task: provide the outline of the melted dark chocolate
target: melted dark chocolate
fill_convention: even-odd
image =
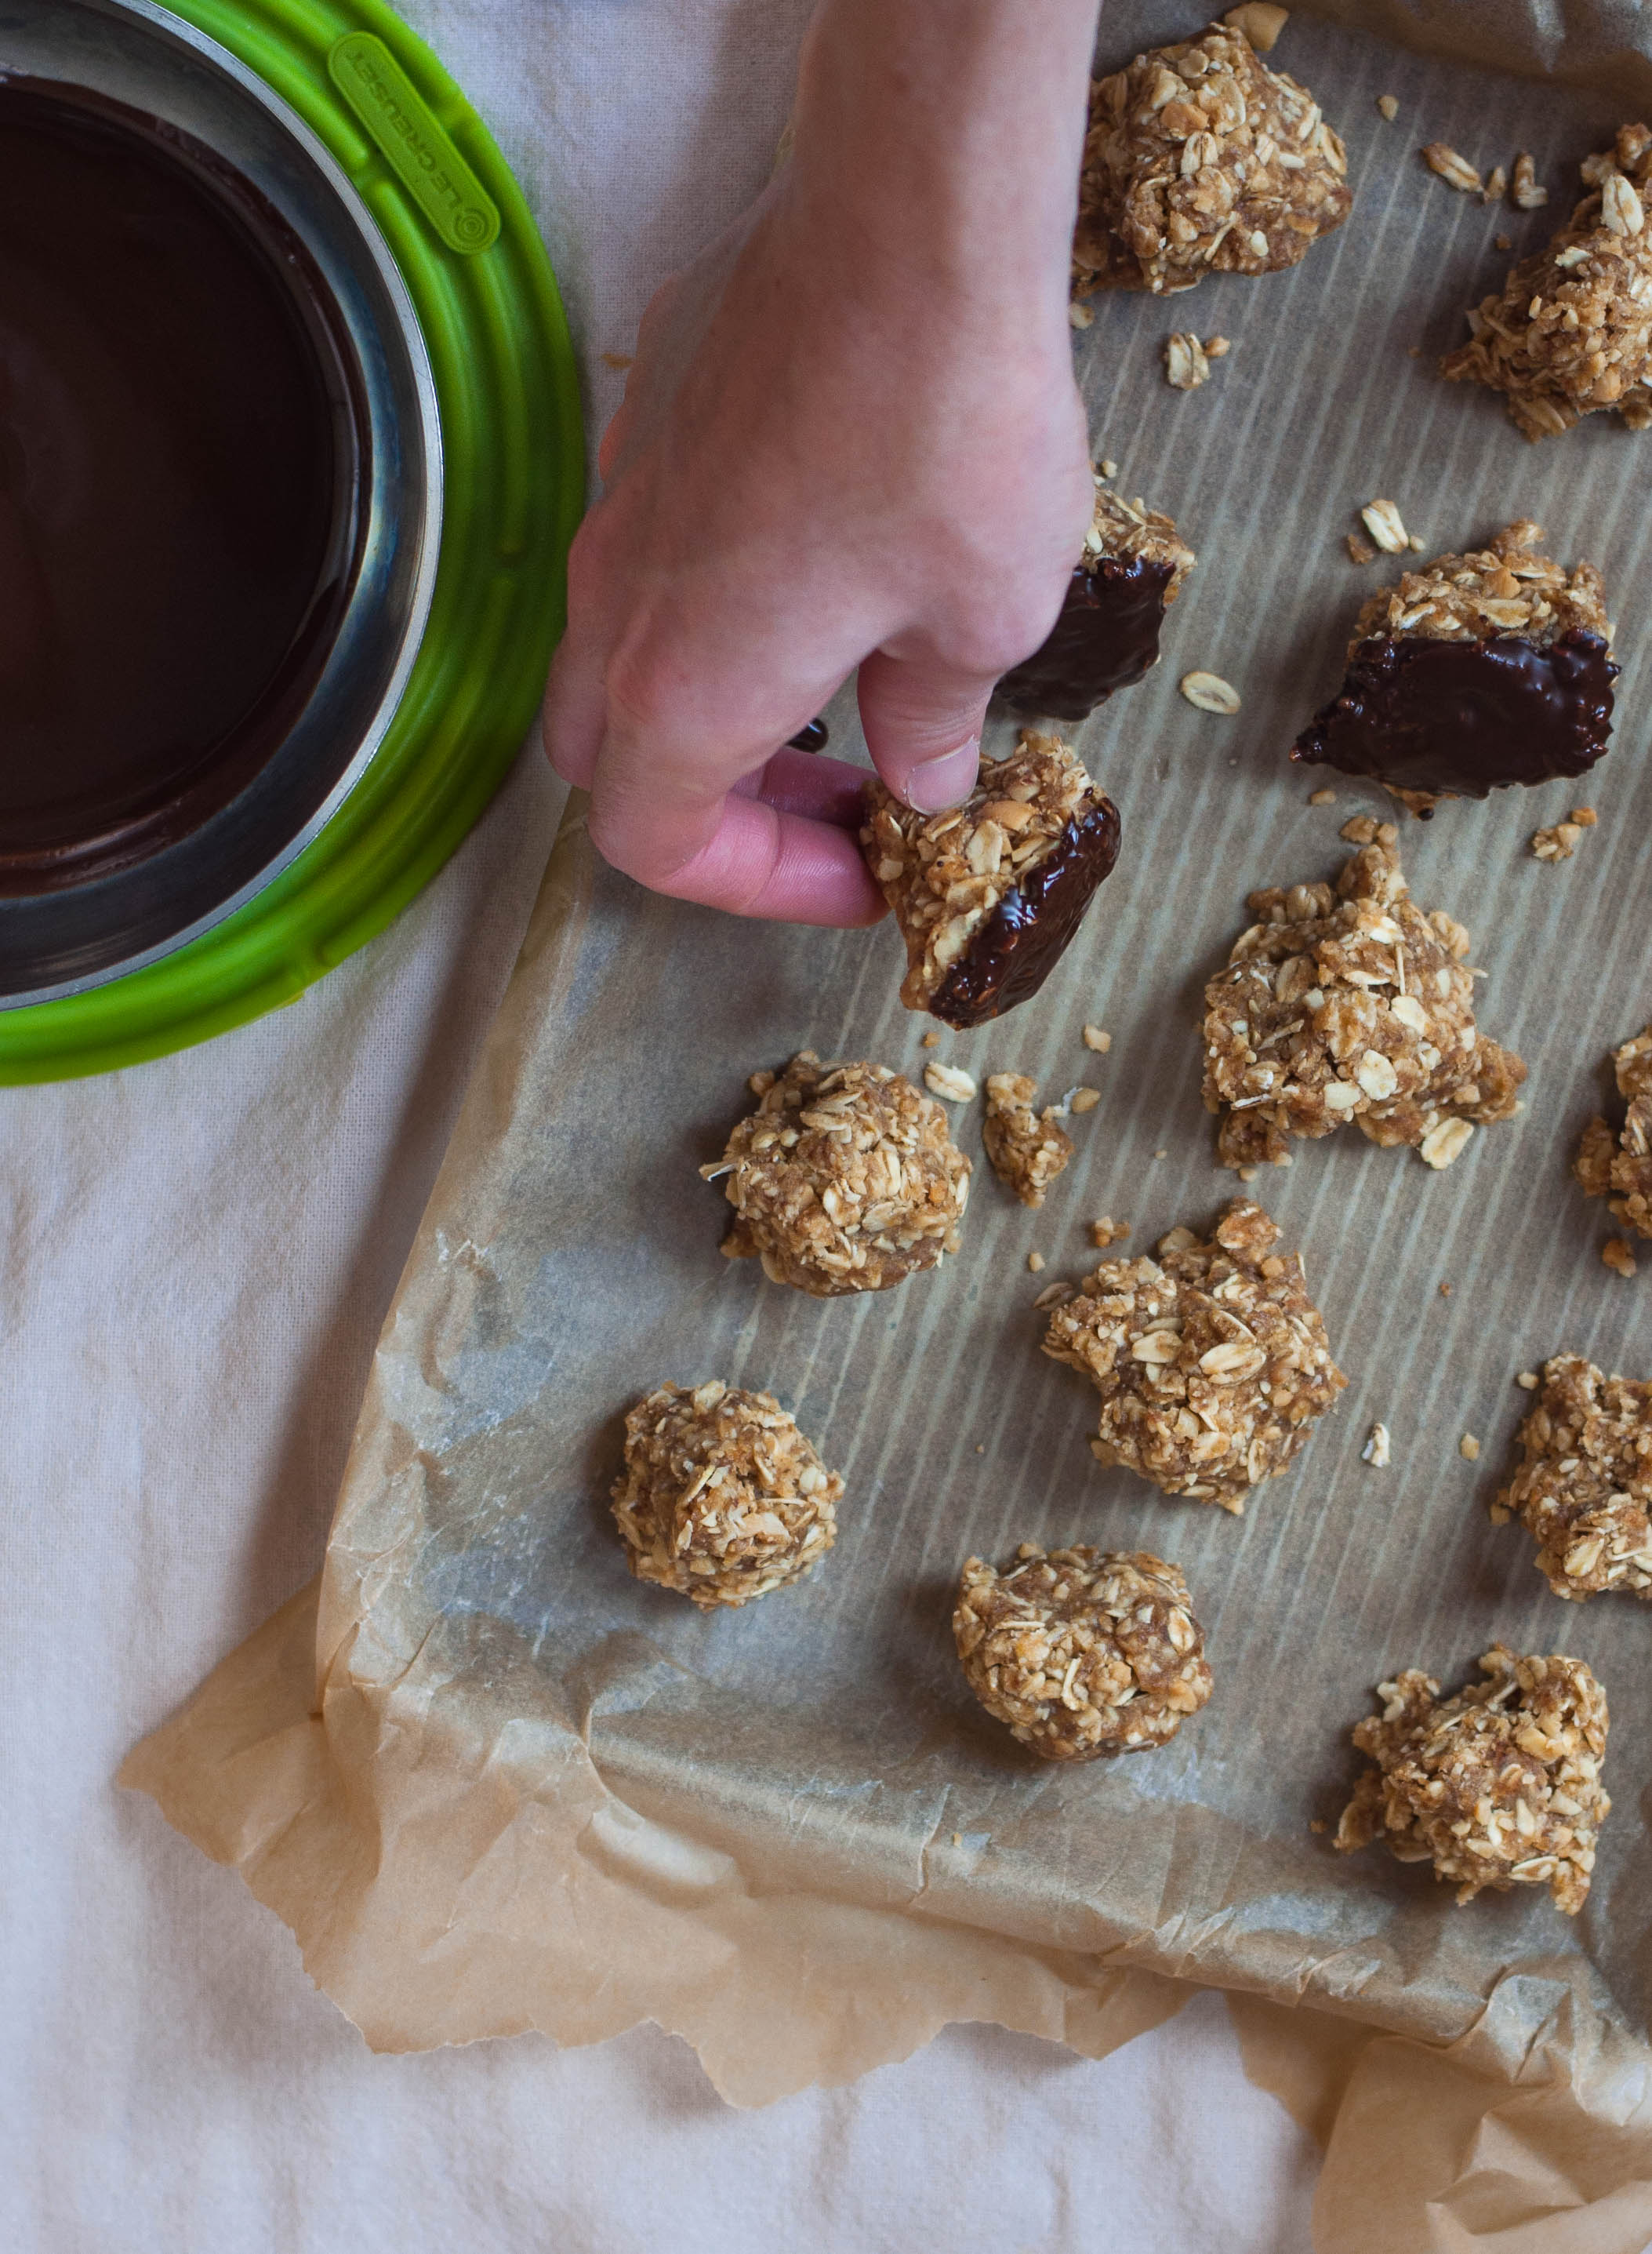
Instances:
[[[1494,788],[1583,775],[1608,749],[1615,667],[1602,638],[1574,627],[1547,647],[1514,634],[1470,640],[1378,637],[1356,646],[1339,695],[1300,734],[1290,756],[1302,764],[1321,764],[1414,792],[1484,798]]]
[[[1094,893],[1116,863],[1120,836],[1120,818],[1111,801],[1098,794],[1091,808],[1070,819],[1049,852],[993,910],[928,1004],[931,1013],[958,1030],[1001,1016],[1037,992],[1074,937]]]
[[[1057,621],[1041,649],[1002,677],[993,693],[1001,709],[1019,718],[1080,721],[1113,693],[1140,680],[1157,661],[1165,592],[1172,575],[1172,565],[1161,562],[1104,557],[1093,565],[1080,564],[1072,573]]]
[[[274,752],[315,686],[347,598],[365,528],[366,466],[359,376],[336,308],[302,245],[253,186],[185,133],[85,89],[0,74],[0,894],[48,892],[127,867],[197,829],[239,793]]]
[[[808,723],[789,740],[787,747],[805,752],[817,753],[825,748],[829,739],[829,730],[826,723],[819,717]]]

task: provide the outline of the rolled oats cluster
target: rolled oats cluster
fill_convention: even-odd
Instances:
[[[1077,1296],[1053,1310],[1042,1350],[1091,1377],[1104,1402],[1092,1452],[1103,1465],[1124,1464],[1168,1493],[1211,1502],[1238,1515],[1251,1488],[1284,1470],[1347,1381],[1333,1361],[1322,1319],[1307,1295],[1300,1255],[1277,1252],[1279,1228],[1255,1202],[1231,1201],[1208,1242],[1181,1228],[1161,1241],[1157,1258],[1118,1259],[1100,1265]]]
[[[951,1140],[943,1108],[889,1068],[869,1063],[826,1064],[805,1049],[780,1076],[764,1070],[750,1077],[758,1109],[735,1125],[721,1161],[699,1170],[708,1180],[727,1176],[725,1194],[736,1215],[721,1250],[729,1258],[758,1256],[769,1278],[820,1298],[888,1289],[957,1249],[972,1167]]]
[[[1522,1458],[1513,1477],[1498,1493],[1490,1515],[1499,1524],[1517,1517],[1538,1544],[1536,1563],[1557,1597],[1581,1600],[1607,1590],[1624,1590],[1644,1599],[1652,1595],[1652,1384],[1607,1376],[1580,1355],[1565,1354],[1546,1362],[1539,1395],[1516,1435]]]
[[[1608,750],[1615,667],[1600,573],[1587,561],[1570,570],[1538,551],[1542,528],[1528,519],[1508,525],[1482,550],[1445,555],[1370,597],[1358,613],[1342,690],[1296,739],[1293,760],[1376,778],[1414,812],[1423,813],[1445,796],[1485,796],[1491,788],[1583,774]]]
[[[1249,41],[1236,29],[1215,24],[1195,39],[1150,52],[1092,86],[1073,256],[1073,295],[1080,298],[1102,287],[1143,289],[1163,294],[1190,288],[1213,270],[1259,275],[1295,265],[1315,239],[1341,225],[1352,206],[1343,145],[1306,88],[1261,63]]]
[[[1047,1107],[1040,1116],[1032,1109],[1037,1092],[1036,1082],[1024,1075],[995,1073],[986,1079],[983,1141],[988,1158],[1000,1180],[1029,1208],[1042,1208],[1048,1186],[1063,1171],[1074,1153],[1074,1143],[1059,1124],[1056,1106]]]
[[[869,866],[892,910],[906,948],[909,967],[899,992],[903,1004],[962,1029],[1000,1015],[1036,992],[1074,935],[1095,891],[1116,859],[1119,832],[1118,811],[1094,787],[1079,760],[1060,738],[1028,729],[1006,759],[983,760],[975,787],[965,804],[934,816],[909,808],[875,778],[868,785],[861,843]]]
[[[770,1395],[734,1389],[715,1379],[692,1389],[663,1383],[627,1415],[624,1474],[614,1486],[612,1508],[635,1577],[680,1592],[703,1608],[739,1605],[797,1580],[819,1561],[836,1538],[835,1507],[845,1488],[840,1475],[826,1468],[792,1418]]]
[[[963,1569],[952,1626],[965,1675],[980,1704],[1036,1754],[1052,1760],[1082,1760],[1161,1746],[1210,1698],[1211,1677],[1185,1578],[1179,1569],[1147,1553],[1103,1553],[1085,1546],[1046,1551],[1028,1542],[1004,1572],[975,1557]]]
[[[1476,1125],[1512,1116],[1526,1068],[1519,1058],[1475,1031],[1467,932],[1444,911],[1423,912],[1410,900],[1396,855],[1386,844],[1366,845],[1346,864],[1335,885],[1308,883],[1255,892],[1247,902],[1255,920],[1233,946],[1228,968],[1206,987],[1204,1101],[1220,1116],[1218,1158],[1230,1167],[1286,1161],[1291,1137],[1320,1138],[1352,1120],[1375,1143],[1412,1145],[1437,1170],[1459,1157]]]
[[[1574,1173],[1588,1195],[1606,1199],[1614,1217],[1643,1238],[1652,1238],[1652,1025],[1613,1053],[1618,1092],[1628,1106],[1621,1127],[1616,1130],[1599,1115],[1586,1127],[1574,1165]]]
[[[1620,128],[1613,149],[1589,158],[1581,170],[1588,192],[1544,250],[1516,263],[1500,293],[1486,297],[1469,316],[1470,341],[1443,359],[1440,371],[1449,381],[1476,382],[1505,394],[1509,416],[1531,441],[1564,431],[1589,412],[1613,408],[1637,431],[1652,421],[1652,235],[1644,209],[1652,188],[1652,131],[1637,122]]]
[[[1460,1906],[1487,1887],[1504,1892],[1516,1884],[1547,1885],[1561,1911],[1575,1915],[1588,1894],[1598,1832],[1612,1805],[1599,1781],[1609,1721],[1605,1692],[1586,1663],[1566,1656],[1520,1656],[1497,1643],[1478,1662],[1488,1679],[1441,1701],[1439,1682],[1413,1669],[1379,1686],[1384,1712],[1356,1725],[1352,1741],[1377,1767],[1363,1773],[1340,1823],[1335,1844],[1342,1852],[1354,1852],[1381,1838],[1401,1861],[1432,1860],[1438,1878],[1456,1883]]]

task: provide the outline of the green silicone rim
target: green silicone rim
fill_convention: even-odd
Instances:
[[[309,125],[352,180],[380,230],[414,301],[433,368],[443,438],[445,508],[435,596],[418,657],[389,731],[359,782],[316,840],[263,892],[210,932],[155,964],[83,994],[0,1013],[0,1085],[46,1082],[108,1071],[195,1044],[288,1003],[391,922],[451,855],[491,799],[531,726],[564,616],[567,550],[584,506],[584,444],[577,369],[554,274],[524,198],[485,128],[433,55],[381,0],[164,0],[172,11],[254,69]],[[339,40],[366,32],[383,43],[499,214],[498,236],[481,250],[455,249],[436,230],[429,194],[413,195],[329,73]]]

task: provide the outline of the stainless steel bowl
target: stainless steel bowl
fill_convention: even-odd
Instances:
[[[86,88],[176,125],[207,145],[248,178],[301,238],[324,280],[360,367],[369,467],[359,565],[330,652],[307,704],[272,757],[240,794],[195,831],[129,870],[41,896],[0,898],[0,1009],[23,1006],[92,988],[176,950],[261,892],[316,837],[361,777],[391,722],[420,646],[434,589],[443,511],[442,442],[436,392],[424,341],[406,287],[367,209],[332,158],[292,109],[227,52],[151,0],[0,0],[0,69]]]

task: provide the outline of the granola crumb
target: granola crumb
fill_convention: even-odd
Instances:
[[[938,1032],[931,1030],[922,1035],[921,1046],[927,1049],[932,1049],[939,1046],[941,1036]]]
[[[1098,1106],[1101,1100],[1100,1091],[1091,1087],[1082,1085],[1070,1091],[1068,1102],[1070,1110],[1075,1115],[1084,1115]]]
[[[1652,1024],[1642,1032],[1612,1053],[1617,1093],[1626,1107],[1622,1124],[1616,1128],[1599,1116],[1584,1130],[1572,1171],[1587,1195],[1605,1199],[1614,1217],[1641,1238],[1652,1239]],[[1626,1242],[1614,1236],[1601,1251],[1606,1264],[1625,1278],[1635,1273],[1635,1263]]]
[[[1652,231],[1646,228],[1644,200],[1652,189],[1652,130],[1637,122],[1621,127],[1612,149],[1586,158],[1581,169],[1586,192],[1544,248],[1516,262],[1500,291],[1488,296],[1468,314],[1470,340],[1441,360],[1439,372],[1449,381],[1475,382],[1503,394],[1510,417],[1530,441],[1562,432],[1592,412],[1613,409],[1635,431],[1652,424]],[[1535,208],[1547,198],[1533,179],[1529,156],[1516,158],[1513,195],[1520,208]]]
[[[1251,1165],[1237,1168],[1237,1178],[1241,1181],[1249,1185],[1259,1178],[1259,1168]]]
[[[1378,550],[1359,533],[1350,532],[1345,536],[1345,547],[1350,561],[1357,566],[1363,566],[1373,560]]]
[[[1393,122],[1398,116],[1399,106],[1398,99],[1391,94],[1384,93],[1377,97],[1376,106],[1380,115],[1388,122]]]
[[[1034,1309],[1040,1311],[1065,1303],[1069,1299],[1077,1295],[1077,1286],[1064,1280],[1057,1280],[1043,1287],[1032,1302]]]
[[[861,842],[870,871],[893,910],[909,963],[899,993],[903,1004],[963,1029],[1002,1014],[1036,992],[1077,930],[1089,900],[1112,866],[1119,840],[1118,811],[1095,787],[1076,754],[1059,737],[1025,727],[1007,757],[982,761],[976,785],[963,805],[931,816],[911,810],[875,778],[868,780]]]
[[[953,1621],[955,1641],[965,1678],[982,1707],[1032,1751],[1047,1760],[1069,1760],[1143,1750],[1166,1743],[1210,1696],[1211,1678],[1186,1580],[1178,1568],[1148,1553],[1105,1553],[1083,1546],[1047,1551],[1025,1542],[1002,1571],[973,1556],[963,1566]]]
[[[1378,1421],[1372,1424],[1368,1438],[1361,1452],[1361,1460],[1372,1468],[1387,1468],[1391,1462],[1391,1435],[1385,1424]]]
[[[1105,479],[1111,480],[1117,476],[1119,466],[1117,461],[1110,458],[1105,458],[1100,464],[1100,473]]]
[[[1513,167],[1511,188],[1512,200],[1519,209],[1529,210],[1545,206],[1549,200],[1549,190],[1536,180],[1534,160],[1529,152],[1521,152],[1516,157]]]
[[[1238,692],[1223,678],[1207,671],[1195,670],[1184,676],[1179,684],[1181,692],[1186,700],[1202,710],[1230,717],[1240,710],[1241,701]]]
[[[1069,304],[1068,311],[1070,324],[1075,330],[1086,330],[1094,325],[1095,315],[1094,309],[1088,304],[1072,300]]]
[[[1585,805],[1571,808],[1570,819],[1572,823],[1581,829],[1596,826],[1599,819],[1596,810],[1592,807]]]
[[[1029,1252],[1027,1256],[1027,1265],[1029,1271],[1035,1274],[1042,1272],[1046,1264],[1043,1255],[1035,1250]]]
[[[1439,1295],[1448,1299],[1452,1295],[1453,1286],[1449,1281],[1442,1281],[1439,1286]]]
[[[1463,193],[1483,194],[1484,184],[1480,172],[1458,152],[1446,144],[1437,142],[1425,145],[1419,153],[1428,168],[1453,188]]]
[[[1506,234],[1499,233],[1494,239],[1495,248],[1501,252],[1507,252],[1512,248],[1512,238]]]
[[[1518,1387],[1526,1391],[1534,1391],[1537,1390],[1540,1381],[1537,1372],[1524,1370],[1516,1374],[1515,1382]]]
[[[1242,4],[1224,12],[1223,22],[1243,35],[1258,54],[1272,52],[1290,11],[1272,0],[1242,0]]]
[[[1397,506],[1390,500],[1379,498],[1363,507],[1360,514],[1370,538],[1383,552],[1393,554],[1404,552],[1408,546],[1409,537]]]
[[[1167,382],[1173,388],[1185,392],[1202,386],[1210,377],[1208,356],[1198,337],[1186,332],[1172,332],[1166,340],[1164,353]]]
[[[1103,1250],[1128,1236],[1131,1230],[1129,1221],[1116,1221],[1112,1215],[1104,1215],[1088,1223],[1088,1233],[1091,1245]]]
[[[1523,1372],[1518,1382],[1539,1394],[1516,1435],[1521,1460],[1495,1500],[1503,1522],[1517,1517],[1537,1544],[1536,1564],[1557,1597],[1579,1601],[1612,1589],[1652,1599],[1652,1383],[1610,1377],[1579,1354],[1561,1354],[1546,1362],[1541,1376]]]
[[[1502,202],[1509,185],[1508,172],[1501,164],[1495,166],[1487,177],[1481,192],[1482,201],[1488,204]]]
[[[1066,1167],[1076,1146],[1057,1122],[1057,1107],[1047,1107],[1040,1116],[1032,1108],[1037,1091],[1036,1082],[1028,1076],[1001,1073],[987,1075],[983,1137],[987,1157],[998,1176],[1026,1208],[1041,1208],[1048,1187]]]
[[[836,1506],[845,1489],[841,1476],[826,1469],[791,1416],[771,1396],[711,1380],[694,1388],[663,1383],[627,1414],[624,1474],[614,1485],[612,1508],[635,1577],[686,1595],[701,1608],[736,1606],[796,1581],[819,1562],[836,1538]]]
[[[1232,25],[1217,24],[1188,41],[1151,51],[1092,85],[1072,261],[1072,295],[1081,298],[1108,286],[1173,294],[1219,270],[1258,275],[1296,264],[1317,238],[1341,225],[1351,206],[1345,150],[1307,90],[1260,62],[1254,44]]]
[[[1384,1712],[1356,1725],[1353,1743],[1375,1765],[1362,1774],[1338,1826],[1335,1844],[1340,1852],[1353,1852],[1381,1838],[1399,1861],[1431,1860],[1437,1878],[1455,1884],[1460,1906],[1487,1887],[1502,1892],[1516,1884],[1547,1885],[1562,1912],[1575,1915],[1588,1894],[1599,1830],[1612,1805],[1600,1782],[1609,1722],[1605,1692],[1585,1662],[1562,1656],[1523,1656],[1497,1643],[1478,1662],[1486,1679],[1441,1700],[1439,1682],[1412,1668],[1377,1687]]]
[[[1105,1054],[1110,1052],[1113,1041],[1111,1033],[1104,1029],[1092,1024],[1086,1024],[1083,1029],[1083,1040],[1085,1046],[1094,1053]]]
[[[1156,1256],[1105,1262],[1086,1280],[1080,1295],[1053,1313],[1043,1349],[1091,1378],[1103,1399],[1092,1452],[1103,1465],[1123,1464],[1162,1489],[1241,1513],[1249,1490],[1285,1469],[1347,1381],[1333,1362],[1322,1319],[1307,1294],[1300,1256],[1277,1253],[1279,1228],[1253,1200],[1230,1202],[1208,1241],[1179,1228],[1161,1241]]]
[[[758,1108],[734,1128],[721,1161],[700,1170],[708,1180],[727,1176],[724,1194],[736,1214],[721,1250],[731,1259],[757,1256],[769,1278],[819,1298],[890,1288],[956,1250],[968,1192],[971,1165],[951,1143],[942,1108],[889,1068],[869,1063],[824,1064],[812,1050],[798,1054],[782,1075],[765,1071],[751,1076]]]
[[[1530,842],[1530,850],[1533,858],[1542,862],[1553,864],[1571,858],[1585,826],[1568,821],[1535,830]]]
[[[1412,534],[1408,540],[1408,548],[1412,552],[1419,553],[1425,552],[1427,543],[1421,535]]]
[[[1327,1822],[1323,1819],[1315,1817],[1309,1820],[1308,1830],[1316,1834],[1323,1834],[1329,1829]]]
[[[1335,886],[1309,882],[1253,892],[1247,903],[1254,920],[1231,948],[1228,966],[1206,985],[1204,1102],[1220,1118],[1216,1152],[1224,1166],[1277,1162],[1292,1138],[1321,1138],[1351,1122],[1379,1144],[1412,1146],[1437,1171],[1453,1163],[1476,1125],[1511,1118],[1526,1071],[1523,1061],[1475,1029],[1467,932],[1444,911],[1423,912],[1411,899],[1392,846],[1374,840],[1347,861]]]
[[[1218,333],[1206,339],[1203,344],[1203,350],[1207,360],[1215,360],[1226,357],[1232,349],[1231,340],[1224,335]]]
[[[1332,788],[1321,788],[1310,794],[1307,802],[1314,806],[1321,806],[1332,805],[1336,802],[1336,793]]]
[[[1471,1462],[1478,1460],[1481,1451],[1481,1444],[1477,1437],[1469,1432],[1465,1432],[1459,1442],[1459,1453],[1464,1460]]]

